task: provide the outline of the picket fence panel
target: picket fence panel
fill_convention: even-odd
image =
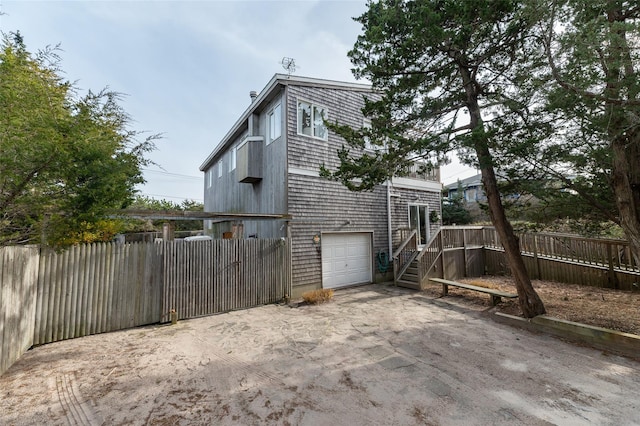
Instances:
[[[6,371],[21,355],[33,345],[33,334],[38,264],[38,246],[17,246],[15,247],[0,247],[0,375]]]
[[[280,301],[291,293],[291,268],[290,241],[285,239],[233,239],[229,240],[197,241],[181,244],[166,245],[164,269],[165,282],[162,300],[162,321],[168,321],[170,312],[175,309],[178,319],[192,318],[272,303]]]
[[[4,373],[30,346],[139,326],[170,321],[170,310],[175,309],[180,320],[241,309],[280,301],[291,294],[291,243],[289,239],[235,240],[150,243],[102,243],[78,245],[62,251],[30,247],[0,247],[0,374]]]

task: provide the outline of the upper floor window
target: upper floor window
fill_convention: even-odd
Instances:
[[[222,177],[222,173],[223,163],[221,159],[218,163],[218,168],[217,166],[218,172],[218,178]]]
[[[213,182],[213,168],[210,168],[206,173],[206,178],[207,188],[209,188],[212,186]]]
[[[297,133],[325,140],[328,140],[328,130],[325,125],[324,122],[327,116],[327,109],[324,107],[303,101],[299,101],[297,111]]]
[[[277,139],[281,136],[282,125],[281,104],[277,104],[267,115],[268,135],[266,142],[267,145]]]
[[[234,146],[230,151],[230,157],[231,155],[229,166],[229,172],[230,172],[236,169],[237,148],[237,146]]]
[[[370,137],[366,136],[364,138],[364,149],[370,151],[375,151],[376,146],[371,143],[371,141]],[[372,123],[370,118],[364,117],[366,118],[363,118],[362,128],[365,129],[371,129],[372,127]]]

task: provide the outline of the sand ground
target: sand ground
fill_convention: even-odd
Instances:
[[[640,362],[498,324],[487,318],[486,314],[419,293],[384,285],[371,285],[338,291],[332,303],[314,306],[273,305],[166,325],[145,327],[54,343],[30,350],[0,378],[0,425],[66,424],[109,425],[350,425],[625,425],[640,424]]]

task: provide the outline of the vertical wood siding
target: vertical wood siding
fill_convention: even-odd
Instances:
[[[36,291],[38,264],[38,247],[0,247],[0,375],[4,373],[26,350],[33,345],[33,332],[36,301]]]
[[[277,302],[291,295],[291,243],[289,239],[251,240],[222,240],[189,242],[116,244],[110,243],[80,245],[61,252],[35,247],[0,247],[0,375],[31,346],[67,339],[161,322],[170,321],[169,310],[176,309],[180,320]]]
[[[234,239],[230,240],[197,241],[186,244],[166,244],[164,272],[166,278],[162,298],[162,321],[169,321],[169,311],[175,310],[179,319],[191,318],[277,302],[291,295],[290,242],[285,239]]]
[[[139,243],[127,244],[103,243],[75,246],[63,252],[42,250],[38,278],[38,292],[34,338],[34,345],[160,322],[160,298],[163,279],[162,272],[162,246],[154,243]]]

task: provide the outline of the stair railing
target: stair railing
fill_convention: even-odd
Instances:
[[[394,270],[394,284],[403,275],[417,254],[417,231],[413,230],[408,236],[393,253],[392,257]]]
[[[443,245],[443,241],[441,229],[439,229],[431,238],[428,242],[422,249],[416,258],[418,269],[418,285],[423,289],[423,281],[429,277],[429,273],[434,267],[437,268],[436,264],[442,257]],[[440,275],[442,275],[442,264],[440,269],[441,269]]]

